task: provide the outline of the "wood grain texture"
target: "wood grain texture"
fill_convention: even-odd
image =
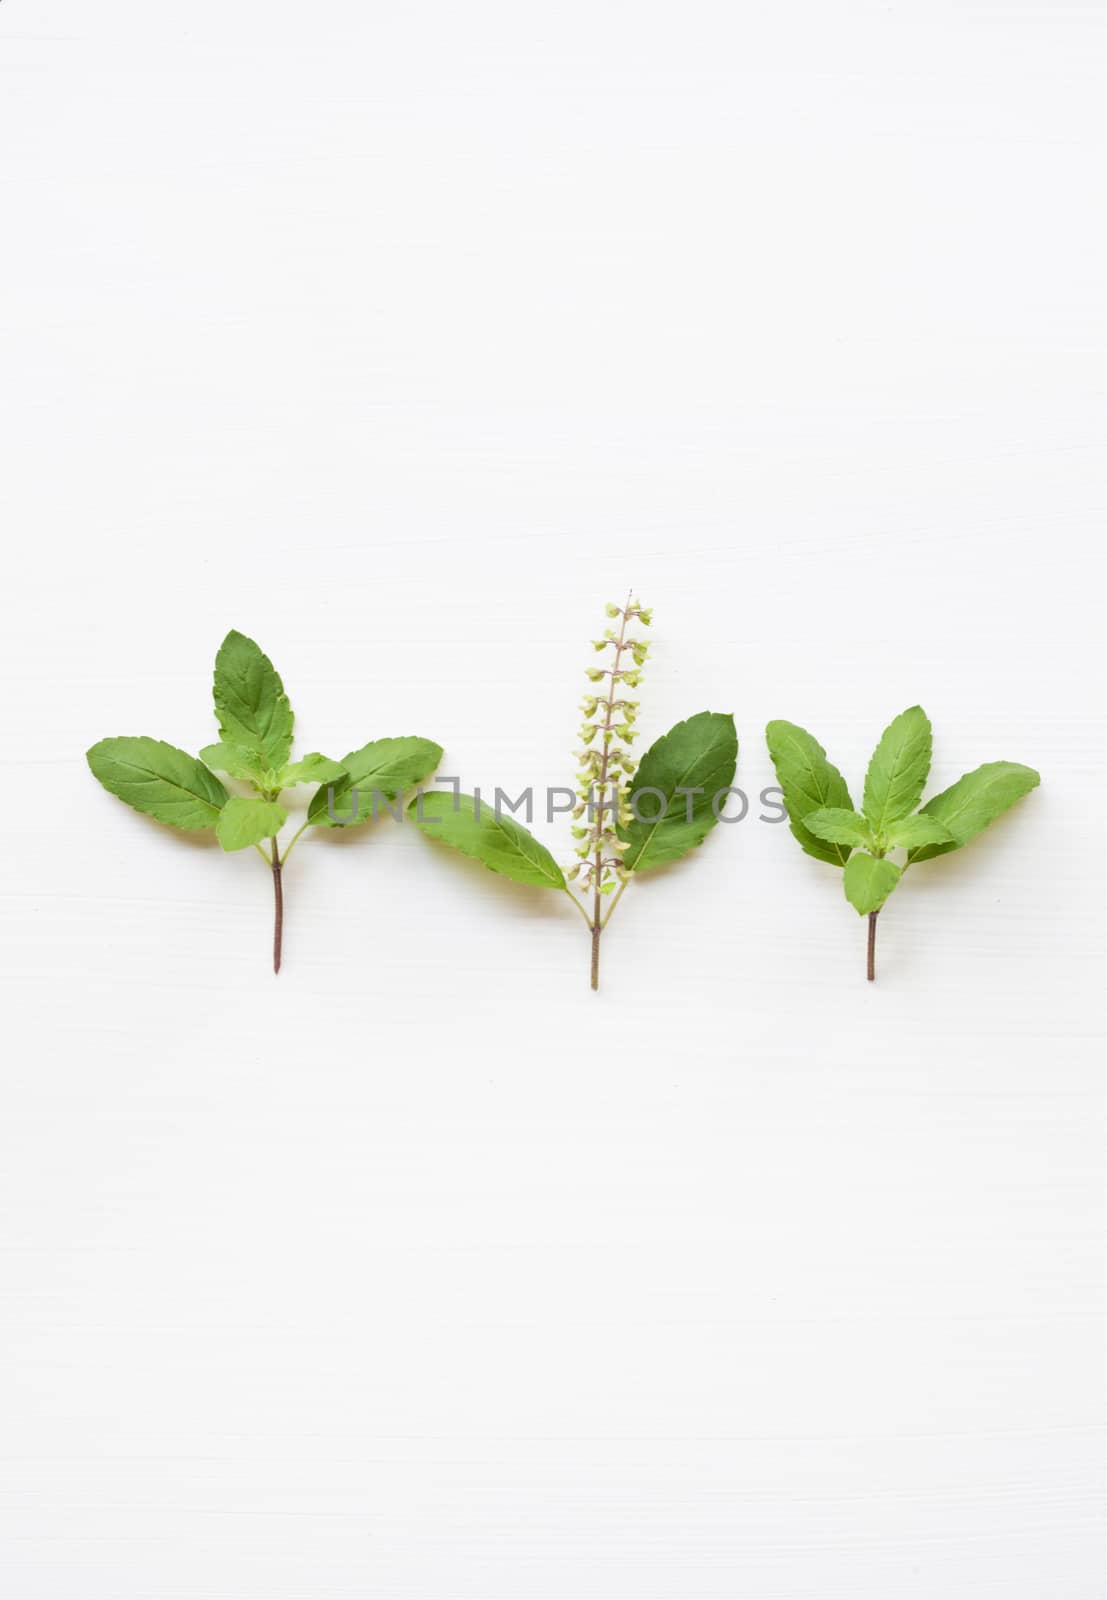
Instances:
[[[0,517],[9,536],[2,652],[9,826],[0,953],[7,1045],[0,1083],[0,1574],[14,1600],[1102,1600],[1103,801],[1099,45],[1092,7],[757,6],[379,9],[54,0],[34,16],[0,6],[0,172],[9,245],[0,260]],[[147,823],[95,787],[82,752],[103,735],[144,732],[193,750],[211,741],[210,664],[229,626],[258,638],[290,690],[301,753],[416,732],[444,743],[443,771],[491,789],[569,783],[588,642],[629,583],[655,608],[655,650],[641,691],[644,740],[700,708],[735,712],[750,816],[626,894],[604,943],[602,992],[588,992],[588,934],[566,905],[502,881],[398,825],[300,842],[286,872],[283,971],[271,973],[272,885],[265,865]],[[865,983],[866,930],[831,871],[758,816],[770,717],[811,726],[859,795],[868,754],[890,716],[920,701],[935,723],[932,792],[997,757],[1040,767],[1043,787],[961,854],[914,868],[880,917],[877,982]],[[538,818],[533,830],[564,860],[568,831]]]

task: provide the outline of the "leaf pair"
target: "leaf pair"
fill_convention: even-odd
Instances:
[[[1040,783],[1037,771],[1013,762],[990,762],[969,773],[917,809],[931,765],[932,728],[923,708],[915,706],[900,714],[886,728],[872,756],[865,779],[862,810],[855,810],[844,777],[829,761],[822,746],[804,729],[785,721],[770,722],[765,733],[794,836],[809,855],[844,869],[844,893],[859,914],[874,917],[900,882],[905,867],[960,848]],[[906,851],[906,862],[898,864],[887,857],[890,850]],[[874,976],[872,946],[874,935],[870,929],[869,978]]]
[[[718,819],[711,810],[711,797],[731,785],[736,768],[737,738],[732,715],[704,711],[676,725],[646,752],[631,792],[632,813],[640,800],[644,816],[619,828],[619,836],[628,846],[622,861],[628,873],[640,873],[677,860],[701,843]],[[548,849],[523,826],[474,795],[438,792],[421,796],[410,804],[409,817],[426,834],[481,862],[487,868],[521,884],[567,890],[566,874]]]
[[[232,630],[216,654],[213,693],[220,740],[201,749],[199,759],[165,742],[142,736],[103,739],[87,752],[88,765],[103,787],[135,809],[169,825],[195,831],[213,829],[224,851],[232,852],[255,846],[273,872],[275,897],[274,970],[279,970],[283,909],[281,871],[294,843],[308,827],[347,827],[375,817],[381,800],[392,802],[432,773],[442,756],[441,746],[423,738],[387,738],[370,742],[337,761],[315,752],[291,761],[294,715],[276,668],[253,640]],[[302,825],[281,856],[275,839],[290,815],[280,799],[288,789],[318,784]],[[216,772],[249,785],[251,795],[229,794]],[[269,857],[260,849],[264,840],[273,840]]]

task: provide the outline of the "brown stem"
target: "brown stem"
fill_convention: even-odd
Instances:
[[[277,840],[274,836],[271,842],[271,860],[274,890],[275,911],[274,922],[273,957],[273,969],[275,974],[280,973],[283,926],[283,907],[282,868]]]
[[[878,912],[871,912],[868,916],[867,971],[867,979],[875,982],[875,961],[876,927]]]
[[[597,991],[599,986],[599,971],[601,928],[598,922],[592,927],[591,962],[591,987],[593,991]]]

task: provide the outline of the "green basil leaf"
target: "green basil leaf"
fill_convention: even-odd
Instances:
[[[791,832],[807,854],[831,864],[843,866],[849,857],[850,845],[822,841],[804,825],[804,817],[819,808],[854,810],[848,787],[840,771],[829,762],[822,746],[803,728],[781,719],[767,724],[766,739],[788,813]]]
[[[926,801],[920,814],[931,817],[943,824],[952,837],[952,842],[924,845],[912,851],[908,861],[912,864],[927,860],[963,846],[1039,784],[1041,775],[1033,769],[1017,763],[1000,761],[985,764],[964,775],[948,789]]]
[[[922,813],[892,821],[885,830],[884,837],[887,846],[912,850],[926,845],[945,844],[951,848],[955,843],[953,837],[944,824]]]
[[[732,715],[704,711],[676,724],[645,752],[630,787],[630,804],[639,807],[642,814],[619,829],[619,837],[629,845],[622,858],[626,870],[639,873],[681,858],[702,842],[717,822],[714,800],[733,783],[739,746]]]
[[[341,764],[314,752],[285,767],[276,776],[275,788],[284,789],[307,783],[336,783],[345,780],[349,774]]]
[[[340,782],[319,789],[309,804],[308,821],[319,826],[353,826],[369,820],[375,815],[374,794],[390,802],[430,776],[442,758],[442,747],[427,739],[410,736],[375,740],[345,756],[340,764],[346,774]],[[334,819],[330,814],[327,795],[333,790]],[[355,789],[358,793],[355,810],[352,793]]]
[[[871,759],[865,781],[863,810],[877,833],[882,833],[889,823],[913,812],[918,805],[931,763],[932,737],[930,722],[922,708],[916,705],[897,716],[885,730]]]
[[[856,811],[835,807],[824,807],[807,814],[803,819],[804,827],[824,842],[867,848],[873,848],[872,833],[867,819]]]
[[[87,751],[88,766],[103,787],[133,808],[172,826],[190,830],[213,828],[228,797],[225,787],[198,759],[171,745],[148,737],[118,737],[101,740]]]
[[[223,641],[216,658],[213,690],[216,715],[225,742],[259,753],[267,769],[279,769],[287,762],[291,748],[294,717],[280,678],[269,659],[252,639],[232,629]]]
[[[859,852],[852,855],[846,865],[844,875],[845,896],[858,912],[863,915],[879,910],[896,886],[901,876],[901,869],[889,860]]]
[[[266,769],[259,755],[254,752],[219,740],[216,744],[204,747],[200,752],[200,759],[213,770],[224,772],[236,779],[261,785]]]
[[[436,839],[477,860],[491,870],[516,882],[559,889],[566,889],[566,881],[561,869],[549,851],[523,827],[508,816],[497,816],[491,803],[482,801],[478,814],[473,795],[436,792],[424,795],[413,801],[406,814],[429,838]]]
[[[216,827],[216,834],[224,850],[228,852],[238,851],[277,834],[287,819],[288,812],[277,802],[263,799],[231,796],[220,811]]]

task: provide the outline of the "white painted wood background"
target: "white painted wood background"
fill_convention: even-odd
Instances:
[[[1102,7],[1076,4],[423,5],[5,0],[0,10],[0,327],[7,841],[2,968],[6,1017],[0,1136],[0,1590],[20,1600],[1101,1600],[1103,794],[1101,551]],[[232,858],[138,819],[93,784],[82,754],[101,735],[146,732],[194,749],[211,739],[210,659],[228,626],[256,635],[284,673],[305,749],[340,753],[376,734],[426,733],[468,785],[565,782],[591,635],[629,582],[657,609],[642,723],[651,736],[700,707],[735,710],[747,791],[772,781],[761,732],[773,715],[808,723],[857,785],[884,722],[918,700],[936,722],[934,789],[988,758],[1038,765],[1043,788],[962,855],[911,874],[882,920],[877,986],[863,982],[863,924],[782,829],[748,820],[624,898],[605,948],[603,993],[588,993],[586,934],[568,908],[496,880],[397,826],[299,845],[289,870],[285,972],[268,971],[269,881],[252,851]]]

